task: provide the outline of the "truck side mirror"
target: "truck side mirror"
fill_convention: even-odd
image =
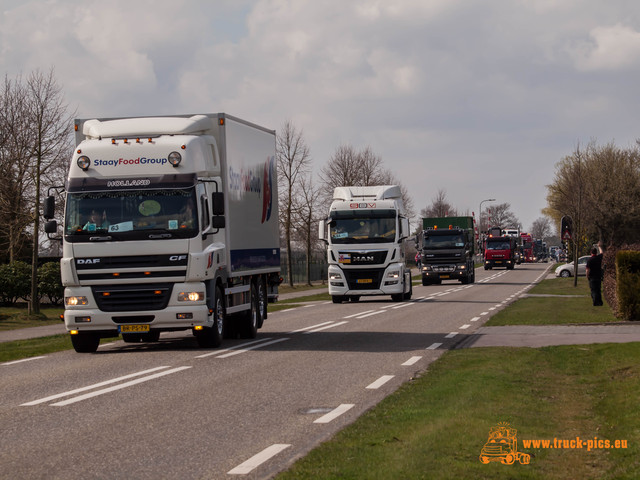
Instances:
[[[404,217],[400,217],[400,230],[399,241],[401,241],[409,236],[409,222],[408,218]]]
[[[55,200],[54,196],[49,196],[44,199],[43,206],[43,217],[47,220],[53,219],[55,212]],[[49,233],[55,233],[55,229],[54,232]]]
[[[224,194],[221,192],[214,192],[212,195],[212,215],[224,215]],[[223,227],[218,227],[221,228]]]
[[[225,217],[222,215],[217,215],[212,217],[212,225],[211,223],[212,228],[219,229],[225,228]]]
[[[318,229],[318,238],[321,240],[326,242],[327,241],[325,233],[325,222],[326,221],[322,220],[319,222]]]
[[[49,234],[53,234],[57,233],[57,221],[55,220],[50,220],[45,223],[44,228],[45,233]]]

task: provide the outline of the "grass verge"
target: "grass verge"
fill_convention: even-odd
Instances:
[[[638,433],[640,418],[636,404],[637,392],[640,387],[640,350],[636,344],[547,347],[539,349],[489,348],[449,351],[431,366],[426,374],[405,385],[369,412],[298,462],[277,479],[361,479],[528,478],[581,478],[604,479],[640,477]],[[508,422],[518,430],[519,450],[532,456],[529,465],[505,465],[495,462],[485,465],[478,460],[490,428],[501,422]],[[561,449],[523,448],[523,440],[592,439],[596,436],[600,439],[629,441],[627,449]]]
[[[640,449],[640,413],[637,407],[637,393],[640,388],[640,349],[638,343],[526,348],[477,348],[447,352],[420,377],[406,384],[332,439],[318,447],[277,478],[281,480],[314,478],[331,479],[434,479],[455,478],[500,479],[576,478],[595,479],[640,478],[640,463],[637,459]],[[578,288],[573,287],[573,279],[550,279],[542,282],[528,292],[552,297],[529,297],[517,301],[493,317],[490,323],[495,325],[603,322],[616,321],[608,307],[592,308],[587,282],[579,279]],[[481,464],[479,456],[491,428],[505,421],[518,430],[519,450],[532,456],[529,465]],[[524,448],[524,440],[591,440],[627,441],[627,449],[582,448]]]
[[[588,285],[585,279],[580,279],[577,287],[573,287],[573,278],[556,278],[544,280],[527,292],[533,295],[550,295],[548,296],[535,296],[522,298],[512,304],[507,308],[494,315],[485,325],[490,326],[519,325],[585,324],[590,323],[610,323],[619,321],[607,305],[593,308]]]

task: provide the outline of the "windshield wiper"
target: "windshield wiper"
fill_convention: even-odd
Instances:
[[[89,241],[110,241],[114,238],[112,236],[108,235],[104,236],[95,236],[89,237]]]
[[[164,239],[171,238],[174,236],[170,233],[164,233],[160,234],[149,234],[148,237],[150,239]]]

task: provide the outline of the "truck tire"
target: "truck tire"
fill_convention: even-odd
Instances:
[[[100,335],[95,333],[79,333],[71,336],[71,341],[75,351],[79,353],[94,353],[97,351],[100,341]]]
[[[332,295],[332,302],[335,304],[340,304],[343,302],[344,298],[343,296],[334,295],[333,297]]]
[[[225,335],[225,309],[222,289],[220,287],[216,287],[215,292],[215,299],[213,311],[214,323],[212,327],[206,327],[195,334],[198,345],[202,348],[215,348],[220,346]]]
[[[259,311],[257,291],[256,285],[252,282],[250,289],[250,308],[248,311],[241,313],[240,334],[241,338],[255,338],[257,335]]]
[[[409,291],[405,293],[404,292],[403,299],[405,301],[411,300],[413,287],[410,274],[409,275]]]

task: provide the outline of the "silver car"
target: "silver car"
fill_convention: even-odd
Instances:
[[[558,266],[555,271],[556,277],[572,277],[574,274],[574,266],[573,262]],[[578,258],[578,276],[582,276],[586,275],[586,265],[588,260],[591,256],[585,256]]]

